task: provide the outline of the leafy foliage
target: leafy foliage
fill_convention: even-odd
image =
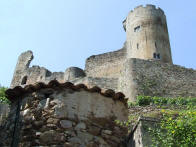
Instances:
[[[166,112],[164,113],[164,117],[159,125],[159,126],[156,127],[152,129],[151,127],[150,130],[149,130],[153,137],[153,146],[170,147],[195,147],[196,145],[196,110],[194,107],[189,110],[179,112],[178,116],[174,116],[170,115]]]
[[[10,104],[10,102],[7,98],[5,92],[7,88],[3,87],[0,87],[0,103],[9,104]]]
[[[143,96],[138,96],[137,98],[136,105],[142,106],[151,105],[196,105],[196,98],[181,98],[183,97],[175,98],[169,98],[159,97]],[[130,103],[129,105],[131,105]]]
[[[160,118],[162,122],[155,124],[156,126],[152,128],[149,128],[149,131],[152,136],[153,145],[149,145],[151,146],[158,147],[156,146],[165,147],[195,147],[196,145],[196,98],[184,98],[182,97],[174,98],[154,97],[148,96],[139,96],[138,95],[136,103],[130,102],[128,102],[129,109],[130,108],[135,106],[139,106],[144,108],[149,105],[153,106],[153,108],[159,108],[155,112],[153,111],[142,115],[149,117]],[[162,108],[162,110],[159,109]]]

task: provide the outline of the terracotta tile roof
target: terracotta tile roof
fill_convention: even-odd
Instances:
[[[127,100],[128,100],[123,93],[119,92],[116,93],[114,90],[110,89],[105,90],[100,88],[96,86],[92,87],[93,88],[88,88],[86,85],[82,84],[74,85],[74,84],[70,82],[60,83],[56,80],[52,80],[47,84],[40,82],[36,83],[32,85],[27,85],[23,87],[19,86],[16,86],[16,87],[12,89],[8,89],[6,92],[6,94],[9,100],[13,102],[14,101],[24,95],[24,94],[33,92],[37,91],[41,89],[48,88],[62,88],[71,89],[75,91],[78,91],[82,89],[86,91],[94,93],[98,93],[106,97],[111,98],[114,100],[118,100],[123,102],[123,103],[127,105]]]

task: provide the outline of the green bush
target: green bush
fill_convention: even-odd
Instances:
[[[143,96],[138,96],[137,98],[136,105],[143,106],[149,105],[152,104],[161,106],[162,105],[192,105],[192,106],[196,105],[196,98],[184,98],[180,97],[178,98],[171,98],[159,97]]]
[[[149,130],[153,138],[152,140],[153,142],[153,146],[158,147],[156,146],[167,147],[195,147],[196,145],[196,111],[194,108],[193,110],[189,110],[181,112],[179,114],[177,117],[171,116],[165,113],[164,116],[164,117],[159,125],[160,126],[153,129],[151,127]]]
[[[4,87],[0,87],[0,103],[9,104],[10,104],[10,102],[7,98],[5,92],[5,91],[8,89]]]
[[[150,105],[151,101],[152,103],[152,98],[149,96],[138,96],[137,99],[136,104],[140,106],[143,106]]]
[[[155,104],[162,105],[167,104],[167,98],[160,97],[162,98],[158,97],[152,97],[151,99],[153,100],[151,100],[153,104]]]

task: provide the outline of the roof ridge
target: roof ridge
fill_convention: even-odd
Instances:
[[[117,100],[123,102],[127,107],[127,102],[128,100],[122,92],[115,92],[114,90],[110,89],[102,89],[99,87],[98,86],[88,87],[84,84],[78,84],[74,85],[73,83],[69,82],[61,83],[56,80],[52,80],[47,84],[46,84],[42,82],[38,82],[34,84],[25,85],[24,87],[21,86],[17,86],[13,88],[10,88],[5,92],[9,100],[13,102],[14,101],[21,96],[29,92],[32,92],[37,91],[44,88],[55,88],[55,87],[71,89],[75,91],[80,91],[78,90],[82,89],[86,91],[94,93],[98,93],[106,97],[111,98],[114,100]]]

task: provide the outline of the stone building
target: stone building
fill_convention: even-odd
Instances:
[[[124,23],[124,27],[126,31],[127,37],[127,58],[152,59],[158,59],[164,62],[172,63],[172,59],[170,45],[168,31],[167,26],[166,17],[164,13],[160,8],[156,9],[155,6],[151,5],[147,5],[146,7],[140,6],[136,7],[134,10],[129,13],[126,19],[123,23]]]
[[[47,85],[43,83],[38,83],[34,85],[28,85],[23,88],[18,86],[13,89],[6,90],[8,97],[12,102],[9,116],[8,117],[8,121],[1,127],[0,138],[0,146],[5,147],[35,147],[39,146],[52,147],[77,147],[81,146],[86,147],[113,147],[124,146],[127,133],[127,128],[121,126],[116,124],[114,120],[127,121],[128,116],[127,101],[122,93],[116,93],[111,90],[104,91],[98,87],[87,88],[84,84],[74,85],[69,82],[63,83],[53,80],[48,83]]]
[[[196,97],[196,70],[190,69],[177,65],[173,65],[166,19],[164,11],[151,5],[139,6],[130,12],[123,24],[125,30],[127,34],[127,38],[122,49],[98,55],[94,55],[86,59],[85,70],[75,67],[71,67],[62,72],[51,72],[44,67],[34,66],[29,66],[33,58],[33,52],[29,51],[22,53],[19,57],[10,87],[6,93],[11,102],[10,112],[6,122],[0,123],[0,146],[25,147],[35,147],[39,146],[54,147],[119,147],[123,146],[136,147],[142,147],[149,144],[149,135],[142,126],[148,122],[152,127],[156,120],[148,118],[141,118],[132,132],[128,135],[127,129],[115,123],[115,120],[124,121],[128,121],[128,115],[127,100],[131,101],[135,101],[138,95],[170,97]]]
[[[51,72],[43,67],[36,66],[28,67],[33,57],[33,53],[29,51],[22,53],[19,58],[15,70],[12,82],[10,87],[14,88],[15,86],[33,84],[37,82],[42,82],[47,83],[55,79],[62,83],[68,81],[76,84],[83,83],[90,87],[97,86],[107,89],[111,89],[117,91],[122,91],[130,101],[134,101],[138,95],[160,96],[167,97],[176,97],[180,96],[185,97],[196,97],[196,71],[192,69],[188,69],[177,65],[173,65],[166,19],[166,17],[163,10],[152,5],[145,6],[139,6],[129,13],[125,21],[122,22],[127,35],[127,38],[122,49],[119,50],[98,55],[94,55],[86,59],[85,70],[75,67],[71,67],[65,70],[65,72]]]

